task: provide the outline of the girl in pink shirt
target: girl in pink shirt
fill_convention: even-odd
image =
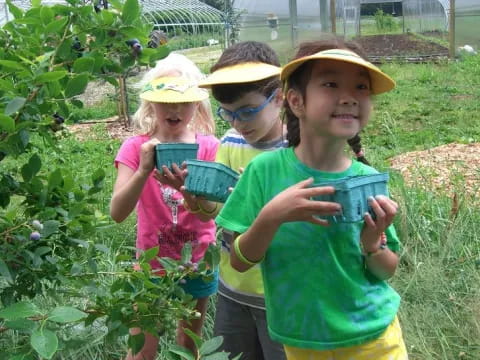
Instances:
[[[122,222],[136,207],[138,224],[136,246],[143,250],[159,246],[158,257],[180,258],[183,245],[187,242],[191,242],[193,249],[192,262],[197,262],[202,258],[209,244],[215,242],[215,223],[203,214],[209,210],[198,211],[198,200],[180,192],[180,188],[183,184],[184,172],[174,163],[172,173],[166,166],[161,173],[155,167],[154,158],[155,146],[160,143],[195,143],[199,145],[197,159],[214,161],[219,142],[213,135],[215,127],[207,91],[197,87],[197,83],[203,76],[195,64],[182,55],[171,54],[166,58],[158,62],[155,68],[146,73],[140,85],[141,104],[133,119],[139,135],[128,138],[122,145],[115,159],[118,174],[114,187],[111,203],[111,216],[117,222]],[[177,331],[177,342],[195,351],[193,341],[182,331],[185,326],[200,335],[209,296],[216,292],[217,281],[205,282],[197,278],[186,281],[183,289],[197,299],[196,310],[201,313],[201,317],[188,323],[181,321]],[[126,359],[155,359],[157,351],[158,339],[155,335],[146,333],[144,348],[134,356],[130,352]],[[151,261],[152,269],[160,269],[160,264],[156,261]],[[132,329],[132,333],[139,333],[141,329]]]

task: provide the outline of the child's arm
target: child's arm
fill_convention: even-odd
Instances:
[[[114,187],[110,207],[110,213],[113,220],[119,223],[123,221],[134,210],[144,186],[154,167],[154,150],[158,140],[153,139],[141,145],[139,166],[136,171],[122,163],[118,163],[118,175]]]
[[[316,196],[330,194],[334,192],[334,187],[309,187],[312,183],[314,179],[310,178],[294,185],[288,188],[276,196],[264,206],[249,229],[234,241],[237,241],[238,251],[231,249],[231,264],[237,271],[244,272],[260,261],[264,256],[274,236],[280,225],[286,222],[305,221],[324,226],[329,225],[326,220],[319,219],[314,215],[334,215],[342,209],[338,203],[315,201],[310,198]],[[238,257],[238,252],[244,259]]]
[[[376,215],[376,220],[375,222],[369,214],[365,214],[365,225],[361,235],[361,243],[365,257],[366,264],[370,272],[383,281],[393,276],[398,265],[399,261],[398,255],[392,251],[382,243],[382,234],[392,223],[398,209],[398,205],[387,197],[379,196],[374,199],[372,198],[370,203]]]

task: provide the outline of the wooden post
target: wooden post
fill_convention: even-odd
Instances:
[[[126,82],[126,78],[122,75],[118,77],[119,85],[119,97],[117,105],[117,107],[119,110],[119,116],[123,119],[123,123],[125,127],[125,128],[129,128],[130,124],[130,117],[128,113],[128,98]]]
[[[297,0],[290,0],[289,2],[289,6],[291,25],[291,40],[292,48],[296,48],[296,47],[298,43],[298,19],[297,4]]]
[[[329,26],[328,21],[329,23],[328,8],[328,4],[327,0],[319,0],[320,17],[321,31],[321,32],[326,33],[328,32]]]
[[[454,59],[455,57],[455,0],[450,0],[449,22],[449,55],[450,59]]]
[[[336,4],[335,0],[330,0],[330,14],[331,26],[331,30],[333,34],[336,34]]]

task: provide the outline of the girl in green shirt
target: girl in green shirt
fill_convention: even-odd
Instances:
[[[396,316],[401,298],[385,281],[393,275],[398,264],[399,241],[392,223],[399,206],[385,195],[369,199],[376,216],[375,220],[367,212],[362,221],[351,223],[329,223],[317,216],[338,214],[341,210],[340,204],[330,202],[314,201],[312,197],[334,193],[334,187],[311,187],[313,183],[332,181],[351,176],[377,173],[375,169],[367,165],[361,149],[358,133],[367,125],[372,105],[371,96],[391,90],[395,85],[393,80],[358,54],[359,50],[355,45],[338,40],[333,43],[315,42],[302,44],[293,60],[283,68],[281,77],[284,82],[289,148],[259,155],[249,164],[217,218],[217,224],[242,235],[236,237],[231,254],[231,265],[239,271],[245,271],[260,262],[264,281],[267,319],[270,336],[284,345],[288,359],[341,359],[386,359],[404,360],[408,357]],[[353,161],[343,152],[347,140],[357,155]]]

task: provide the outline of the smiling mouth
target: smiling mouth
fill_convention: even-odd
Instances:
[[[337,119],[344,120],[358,119],[358,116],[351,114],[333,114],[333,117]]]

